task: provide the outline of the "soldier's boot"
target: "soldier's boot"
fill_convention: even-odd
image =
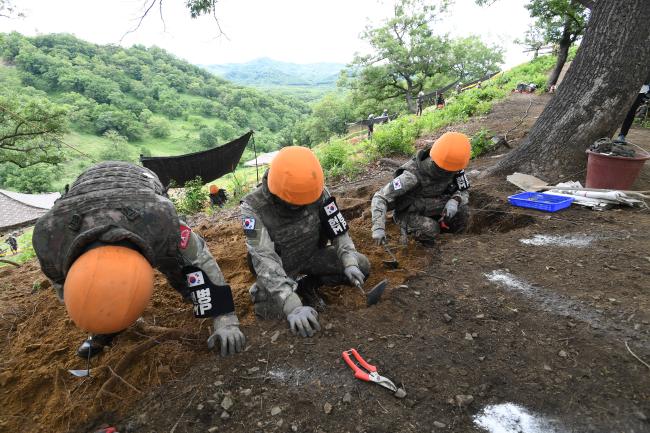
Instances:
[[[110,345],[115,337],[120,333],[104,334],[97,334],[91,337],[90,337],[81,344],[77,351],[77,355],[83,359],[87,359],[95,356],[99,354],[103,351],[104,347]]]

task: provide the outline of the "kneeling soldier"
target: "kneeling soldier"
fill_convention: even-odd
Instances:
[[[386,242],[385,224],[387,210],[394,210],[394,219],[404,231],[414,235],[416,239],[426,245],[432,245],[436,236],[442,231],[456,233],[463,231],[466,227],[469,217],[468,201],[470,185],[464,171],[469,162],[471,151],[470,141],[463,133],[449,132],[442,135],[431,147],[418,151],[414,158],[396,170],[393,180],[372,196],[372,237],[378,245]]]
[[[301,275],[316,281],[316,285],[363,284],[370,271],[370,264],[367,258],[356,251],[354,244],[348,233],[348,225],[339,210],[335,200],[324,186],[324,175],[318,159],[308,148],[292,146],[282,149],[272,162],[259,187],[244,198],[241,207],[242,221],[245,234],[251,269],[258,279],[250,290],[257,315],[266,318],[286,316],[293,333],[308,337],[320,329],[317,312],[312,307],[304,306],[296,291],[298,287],[297,278]]]

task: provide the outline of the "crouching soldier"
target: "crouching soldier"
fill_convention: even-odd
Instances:
[[[98,354],[118,334],[137,320],[149,302],[153,289],[154,267],[162,272],[173,287],[194,304],[195,318],[213,318],[214,331],[208,340],[208,347],[213,348],[218,339],[222,355],[241,351],[245,343],[234,308],[231,291],[204,240],[179,219],[157,176],[148,169],[126,162],[104,162],[90,168],[80,175],[66,194],[56,202],[52,209],[37,221],[33,235],[33,244],[43,272],[51,279],[59,298],[64,301],[68,314],[77,326],[93,334],[78,350],[78,355],[85,358]]]
[[[334,199],[325,187],[323,171],[316,156],[308,148],[294,146],[283,148],[273,160],[259,187],[244,198],[240,207],[251,269],[258,279],[250,290],[256,314],[264,319],[286,317],[293,333],[308,337],[320,329],[317,312],[311,306],[304,306],[296,291],[298,287],[297,278],[305,275],[301,282],[308,279],[317,280],[317,285],[362,284],[370,273],[370,263],[365,256],[357,252],[348,232],[348,225],[339,210]]]
[[[414,158],[396,170],[393,180],[372,196],[372,237],[378,245],[386,242],[385,224],[387,210],[394,210],[394,220],[406,233],[413,234],[417,240],[426,245],[432,245],[436,236],[442,231],[456,233],[465,230],[469,216],[468,204],[469,194],[469,182],[464,172],[470,158],[471,148],[469,140],[463,133],[449,132],[442,135],[431,147],[418,151]]]

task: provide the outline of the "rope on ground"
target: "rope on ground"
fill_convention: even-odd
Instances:
[[[530,108],[532,107],[533,102],[532,95],[530,95],[529,98],[529,104],[526,110],[525,111],[523,116],[517,124],[513,127],[504,133],[504,138],[507,144],[507,135],[511,132],[518,128],[528,116]]]
[[[649,369],[650,369],[650,365],[643,360],[632,351],[629,346],[626,340],[625,342],[625,346],[631,355],[641,363]]]

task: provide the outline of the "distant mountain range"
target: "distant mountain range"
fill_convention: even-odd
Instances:
[[[269,58],[259,58],[246,63],[239,63],[204,65],[198,65],[219,76],[233,82],[244,85],[259,87],[292,86],[305,86],[334,87],[338,78],[339,73],[346,65],[335,63],[322,63],[300,64],[277,61]]]

